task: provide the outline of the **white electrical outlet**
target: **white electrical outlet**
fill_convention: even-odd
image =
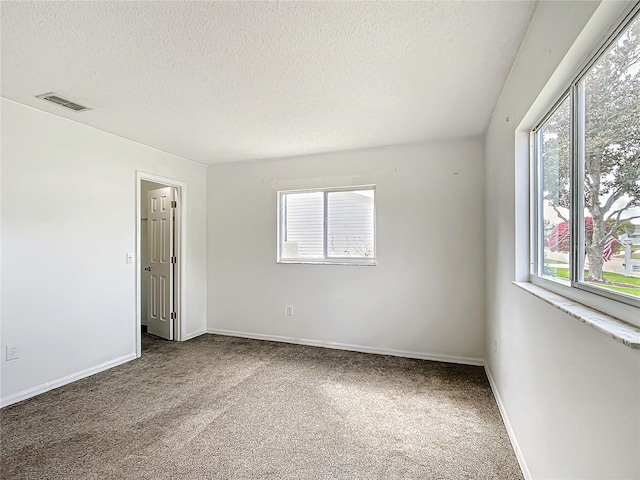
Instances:
[[[18,346],[16,345],[7,345],[6,348],[6,361],[14,360],[19,358],[18,350]]]
[[[134,254],[132,253],[126,253],[126,263],[129,264],[133,263],[134,258]]]
[[[293,316],[293,306],[289,305],[286,305],[286,315],[289,316]]]
[[[494,340],[493,343],[493,348],[494,354],[497,354],[497,349],[498,347],[497,340]]]

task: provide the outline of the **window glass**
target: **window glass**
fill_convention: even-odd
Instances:
[[[354,190],[341,192],[328,192],[327,237],[328,247],[327,256],[332,257],[343,257],[360,258],[373,257],[374,237],[374,190]]]
[[[290,193],[282,196],[283,220],[283,240],[281,254],[282,258],[294,259],[298,258],[319,259],[323,258],[323,239],[324,201],[322,192],[312,192],[308,193]]]
[[[537,134],[540,168],[542,203],[539,209],[540,226],[539,233],[539,258],[541,263],[539,269],[542,276],[565,283],[569,283],[570,254],[571,238],[570,204],[571,198],[570,163],[570,150],[571,144],[570,129],[571,125],[570,110],[570,98],[567,97],[541,127]]]
[[[561,291],[567,286],[581,291],[582,299],[592,304],[586,292],[634,306],[640,306],[640,19],[637,12],[586,66],[584,71],[571,84],[566,94],[545,116],[532,135],[534,177],[532,183],[534,211],[533,215],[532,282]],[[598,299],[594,304],[603,305]]]
[[[342,263],[375,265],[375,186],[362,186],[358,187],[279,192],[279,232],[278,261],[288,263]]]
[[[581,266],[577,280],[596,287],[640,297],[640,69],[640,19],[636,19],[632,24],[586,73],[579,85],[578,91],[584,98],[579,120],[584,126],[580,140],[583,153],[581,178],[583,193],[580,211],[581,233],[585,254],[580,256]]]

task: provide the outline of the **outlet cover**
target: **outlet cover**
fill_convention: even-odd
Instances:
[[[18,351],[18,346],[16,345],[7,345],[6,348],[6,361],[9,361],[14,360],[19,358]]]
[[[293,316],[293,306],[289,305],[287,305],[286,308],[286,315],[289,316]]]

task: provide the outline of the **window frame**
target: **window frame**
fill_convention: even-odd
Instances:
[[[618,40],[622,33],[635,21],[640,21],[640,4],[637,4],[623,15],[616,25],[580,67],[553,104],[529,132],[530,184],[530,257],[529,281],[541,287],[561,294],[568,289],[572,291],[580,291],[590,296],[604,297],[617,303],[640,308],[640,299],[610,290],[589,285],[583,279],[578,267],[585,264],[580,260],[585,256],[584,234],[585,216],[580,210],[584,211],[584,185],[585,109],[584,79],[591,69],[610,49]],[[544,230],[541,226],[543,203],[542,163],[540,159],[541,141],[540,130],[568,97],[570,102],[570,189],[571,204],[569,209],[570,227],[569,273],[569,285],[546,278],[540,272],[543,267],[541,255],[544,244]]]
[[[373,266],[377,265],[377,258],[376,253],[377,245],[376,220],[377,216],[376,185],[374,184],[334,187],[311,188],[305,189],[283,190],[277,192],[277,255],[276,262],[280,264],[307,264],[330,265],[342,265]],[[333,257],[328,255],[328,249],[327,245],[328,235],[328,193],[343,192],[361,191],[368,190],[373,192],[373,240],[372,251],[373,253],[371,257]],[[285,235],[285,223],[283,204],[283,197],[290,194],[299,194],[303,193],[323,193],[323,258],[283,258],[282,254]]]
[[[543,266],[544,239],[540,232],[544,230],[542,226],[543,217],[542,212],[543,204],[540,200],[543,196],[543,181],[542,162],[539,161],[541,149],[541,139],[538,133],[546,123],[568,98],[571,103],[571,91],[567,88],[559,98],[530,132],[531,183],[532,222],[531,227],[531,267],[530,276],[535,276],[550,284],[564,285],[562,283],[552,281],[537,273]],[[569,264],[570,276],[573,271],[574,259],[570,252],[569,257]],[[570,141],[570,155],[572,164],[574,146],[574,142]],[[571,251],[573,251],[574,234],[572,229],[570,233],[571,243]],[[570,184],[573,185],[573,170],[571,167]],[[573,139],[573,128],[570,124],[570,140]],[[573,212],[570,210],[570,218],[573,219]],[[572,197],[571,206],[575,205]]]

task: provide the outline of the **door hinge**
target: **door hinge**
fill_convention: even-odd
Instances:
[[[171,201],[171,208],[177,208],[177,201],[173,200],[175,201]]]
[[[170,263],[174,264],[177,263],[177,258],[176,256],[172,256],[170,262]]]
[[[177,313],[175,312],[171,312],[170,317],[172,319],[176,319],[177,317]]]

